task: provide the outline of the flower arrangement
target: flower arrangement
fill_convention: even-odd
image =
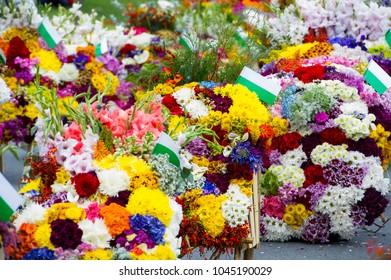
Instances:
[[[154,101],[142,103],[125,110],[117,107],[111,111],[103,102],[100,93],[93,98],[86,97],[79,105],[79,110],[72,109],[71,103],[65,105],[69,119],[64,125],[58,110],[59,101],[54,92],[38,85],[37,99],[42,110],[36,125],[38,130],[35,135],[38,151],[31,155],[30,162],[31,167],[29,181],[20,191],[25,201],[21,210],[15,213],[13,220],[19,240],[6,248],[11,259],[177,259],[180,249],[180,241],[177,237],[182,216],[182,209],[165,188],[160,188],[160,175],[165,171],[163,166],[170,166],[170,172],[180,178],[180,168],[175,169],[168,161],[167,155],[151,155],[152,148],[163,129],[163,118],[160,105]],[[45,98],[48,91],[51,95],[50,104]],[[82,95],[74,98],[81,99]],[[161,163],[160,169],[157,163]]]
[[[307,59],[299,58],[291,63],[282,63],[278,61],[264,67],[266,73],[280,73],[270,75],[279,75],[284,89],[279,102],[272,106],[271,111],[276,115],[285,117],[289,123],[289,132],[273,138],[268,150],[269,165],[263,179],[263,200],[261,224],[263,239],[284,241],[296,238],[315,243],[326,243],[337,237],[345,239],[353,238],[356,229],[371,225],[384,211],[389,202],[386,196],[390,191],[390,180],[384,177],[384,168],[388,168],[388,161],[384,155],[385,149],[382,145],[388,141],[388,134],[382,125],[376,125],[377,116],[371,108],[388,99],[388,94],[380,96],[366,83],[359,71],[360,64],[356,58],[345,58],[329,55]]]
[[[184,216],[179,234],[182,238],[182,255],[191,254],[194,247],[198,247],[203,254],[207,250],[213,251],[215,256],[228,252],[230,248],[240,248],[243,241],[249,234],[248,214],[254,202],[251,197],[253,184],[253,174],[259,172],[263,169],[265,156],[264,149],[269,138],[273,135],[280,135],[288,129],[288,123],[279,117],[272,119],[268,111],[255,94],[242,85],[224,84],[209,82],[197,82],[176,86],[172,83],[159,84],[152,91],[162,96],[162,104],[169,110],[168,127],[169,131],[180,131],[180,138],[193,133],[185,127],[195,123],[209,128],[218,137],[213,137],[206,134],[200,135],[191,141],[183,141],[183,155],[192,166],[195,172],[195,178],[199,178],[201,186],[184,192],[176,199],[182,207]]]

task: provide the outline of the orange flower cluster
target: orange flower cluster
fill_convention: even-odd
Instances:
[[[104,220],[105,225],[107,226],[109,230],[109,234],[113,236],[114,237],[120,234],[125,230],[129,230],[130,228],[130,224],[129,219],[130,213],[123,207],[115,203],[111,203],[111,204],[102,208],[101,207],[100,213]]]

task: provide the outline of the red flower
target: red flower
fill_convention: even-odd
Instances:
[[[78,174],[71,179],[71,180],[75,187],[77,194],[81,197],[88,197],[96,192],[100,184],[98,179],[95,173],[93,172],[89,172],[91,173],[82,173]]]
[[[330,144],[335,145],[348,144],[349,141],[344,132],[340,129],[336,127],[332,128],[327,128],[323,131],[320,134],[321,138],[321,142],[324,143],[326,142]]]
[[[10,40],[9,45],[6,56],[7,60],[7,65],[12,68],[14,68],[15,64],[14,65],[14,60],[16,57],[25,58],[29,58],[30,56],[30,52],[26,46],[23,40],[18,37],[14,37],[14,38]]]
[[[303,82],[305,83],[309,83],[313,81],[318,79],[321,80],[324,78],[325,74],[325,67],[319,64],[316,64],[316,65],[297,68],[294,72],[294,75],[298,78]]]
[[[173,115],[183,115],[184,113],[182,109],[175,99],[172,95],[165,95],[163,99],[162,100],[162,104],[168,108]]]
[[[136,49],[136,46],[131,44],[126,44],[118,51],[123,55],[125,55]]]
[[[318,182],[325,184],[327,183],[327,181],[323,176],[323,169],[321,165],[310,165],[304,169],[304,172],[306,179],[303,185],[305,187],[312,185]]]

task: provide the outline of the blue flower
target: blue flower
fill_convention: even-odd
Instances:
[[[209,181],[205,181],[202,189],[203,193],[203,195],[214,194],[214,195],[218,195],[220,194],[220,190],[216,187],[217,186]]]
[[[250,167],[252,171],[256,171],[263,170],[262,164],[263,164],[262,160],[262,156],[259,151],[258,151],[252,147],[251,148],[251,143],[248,141],[244,141],[246,142],[241,142],[237,144],[236,145],[233,149],[231,153],[232,158],[235,163],[244,164],[248,164]]]
[[[141,230],[148,234],[149,237],[151,237],[155,244],[164,244],[163,235],[164,237],[165,231],[165,226],[160,220],[155,217],[148,215],[142,216],[144,215],[137,214],[132,216],[129,219],[132,229],[137,230]]]
[[[54,251],[48,249],[47,247],[42,247],[44,248],[33,248],[30,252],[23,256],[23,260],[55,260]]]
[[[219,85],[220,84],[212,81],[202,81],[201,83],[200,81],[198,85],[203,87],[205,88],[212,89]]]

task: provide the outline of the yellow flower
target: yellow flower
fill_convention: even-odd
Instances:
[[[56,178],[55,182],[59,184],[66,184],[70,178],[70,176],[68,172],[62,167],[56,172]]]
[[[28,104],[28,105],[24,107],[24,116],[28,117],[29,119],[33,120],[38,117],[38,116],[42,114],[40,112],[34,104]]]
[[[9,88],[13,91],[15,91],[17,87],[17,79],[14,77],[4,77],[3,79]]]
[[[38,192],[40,191],[41,178],[37,178],[27,183],[23,188],[19,190],[20,195],[21,194],[34,190]]]
[[[49,50],[40,49],[30,54],[30,58],[38,58],[39,62],[40,68],[49,71],[53,71],[57,73],[61,70],[62,64],[62,63],[59,59],[56,54],[53,50],[47,51]]]
[[[65,220],[67,217],[66,212],[69,208],[76,207],[77,207],[77,205],[73,203],[67,202],[63,203],[58,203],[53,205],[46,211],[45,218],[47,223],[50,223],[57,219],[61,219]]]
[[[86,218],[86,213],[83,209],[76,206],[75,207],[71,207],[67,209],[66,209],[65,213],[65,217],[68,219],[72,220],[76,223]]]
[[[226,200],[226,196],[224,195],[217,197],[211,194],[209,195],[201,196],[196,201],[199,206],[195,213],[199,217],[200,221],[205,229],[207,233],[213,237],[215,237],[220,234],[223,230],[225,225],[225,219],[222,214],[222,203]]]
[[[137,254],[133,252],[131,252],[131,259],[134,260],[174,260],[176,259],[175,255],[171,249],[168,245],[158,245],[155,250],[155,248],[149,251],[152,251],[150,252],[144,252],[141,254]]]
[[[91,79],[92,84],[98,91],[103,92],[109,84],[109,79],[110,81],[110,86],[107,90],[107,95],[110,96],[114,96],[116,93],[117,88],[119,85],[119,80],[115,75],[110,72],[104,72],[106,73],[100,72],[96,72],[98,73],[94,73]]]
[[[99,159],[94,160],[93,165],[99,168],[107,170],[108,169],[114,168],[117,164],[117,162],[113,154],[110,154],[103,158],[104,159],[98,160]],[[126,169],[122,169],[125,170],[126,172]],[[128,174],[129,176],[129,173]]]
[[[113,252],[112,251],[101,248],[98,248],[98,249],[91,251],[86,251],[84,255],[84,260],[111,260],[113,256]]]
[[[288,224],[289,225],[293,224],[295,220],[294,216],[290,213],[285,213],[283,217],[284,222]]]
[[[192,164],[193,163],[201,167],[208,167],[209,165],[209,160],[206,158],[202,156],[193,156],[192,160]]]
[[[168,130],[170,133],[171,134],[169,135],[178,133],[182,131],[186,128],[186,124],[185,119],[183,116],[173,115],[169,117],[168,122]]]
[[[290,204],[286,206],[286,212],[290,214],[295,214],[295,210],[296,210],[295,206],[291,204]]]
[[[76,101],[72,102],[73,97],[69,96],[61,98],[58,101],[59,106],[59,110],[62,116],[63,115],[68,115],[68,113],[67,109],[66,109],[64,104],[65,104],[76,110],[78,109],[78,102]]]
[[[295,206],[296,212],[299,216],[300,215],[306,210],[304,205],[299,203],[300,204],[296,204]]]
[[[132,215],[138,214],[143,215],[149,215],[153,216],[157,218],[166,226],[170,224],[173,213],[173,211],[170,206],[169,198],[159,189],[150,189],[145,187],[141,187],[134,190],[133,194],[130,195],[128,203],[126,208],[130,213]]]
[[[44,223],[46,224],[39,225],[34,235],[35,240],[36,240],[39,247],[47,247],[52,250],[55,249],[54,245],[52,244],[50,240],[51,232],[52,231],[50,226],[48,223]]]

